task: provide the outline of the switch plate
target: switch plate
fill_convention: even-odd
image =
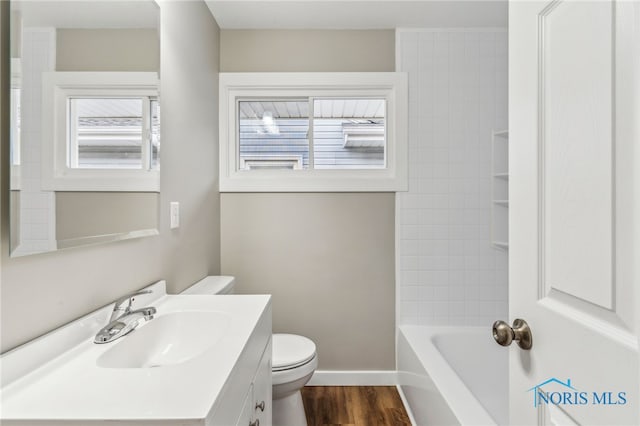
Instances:
[[[170,205],[170,228],[173,229],[178,228],[180,225],[180,215],[179,202],[171,202]]]

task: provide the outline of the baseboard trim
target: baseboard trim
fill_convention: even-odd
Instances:
[[[307,384],[307,386],[394,386],[398,385],[398,380],[397,371],[393,370],[383,370],[379,371],[375,370],[335,371],[329,371],[317,370]]]

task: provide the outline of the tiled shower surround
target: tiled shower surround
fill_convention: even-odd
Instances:
[[[42,72],[55,71],[55,30],[50,28],[37,28],[24,30],[22,42],[22,99],[21,103],[22,113],[21,151],[20,230],[20,245],[12,254],[21,255],[56,249],[55,228],[55,204],[54,193],[41,190],[41,177],[42,161],[50,161],[50,159],[41,157],[42,131]]]
[[[507,32],[499,30],[399,30],[397,34],[397,70],[409,73],[409,192],[397,193],[398,249],[398,272],[399,323],[426,325],[476,325],[489,327],[494,320],[508,318],[508,252],[491,245],[491,157],[492,131],[507,130]]]

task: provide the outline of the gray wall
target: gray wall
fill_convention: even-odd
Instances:
[[[160,57],[158,33],[155,29],[57,29],[56,34],[56,71],[158,71],[160,66]]]
[[[291,332],[305,335],[316,341],[319,357],[319,370],[395,370],[394,351],[395,316],[394,225],[395,196],[391,193],[295,193],[241,194],[221,193],[222,273],[236,276],[238,293],[273,293],[273,332]],[[222,30],[221,34],[220,65],[223,72],[264,71],[393,71],[395,66],[394,31],[276,31]]]
[[[141,193],[135,192],[56,192],[56,238],[59,242],[65,240],[119,233],[125,233],[137,230],[144,230],[157,229],[158,224],[159,194],[152,192]]]
[[[222,30],[221,35],[220,60],[222,72],[320,72],[395,71],[395,35],[393,30],[337,30],[333,31],[321,30]]]
[[[219,30],[204,2],[161,2],[161,47],[163,161],[160,202],[161,208],[159,236],[9,259],[9,180],[8,167],[1,167],[1,212],[0,217],[2,248],[1,260],[1,352],[5,351],[111,302],[118,297],[160,279],[167,279],[170,292],[177,292],[206,275],[220,273],[220,208],[217,179],[218,131],[217,119],[218,61]],[[0,101],[2,164],[8,164],[8,2],[0,2],[1,85]],[[179,201],[181,206],[181,228],[169,230],[169,201]]]

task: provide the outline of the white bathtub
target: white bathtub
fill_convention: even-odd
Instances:
[[[434,327],[405,325],[400,327],[398,338],[398,360],[399,380],[403,393],[418,426],[439,425],[508,425],[508,349],[499,346],[493,340],[490,327]]]

